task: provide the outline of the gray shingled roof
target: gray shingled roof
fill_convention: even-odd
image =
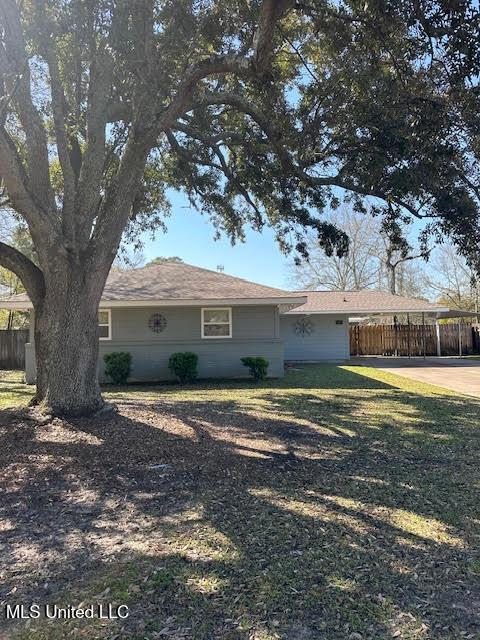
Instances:
[[[308,299],[306,303],[286,312],[288,315],[303,314],[342,313],[351,315],[369,313],[380,313],[435,312],[448,311],[447,307],[414,298],[408,298],[385,292],[363,290],[361,291],[299,291],[298,294],[307,295]]]
[[[182,263],[162,263],[124,272],[115,272],[110,275],[107,281],[102,298],[104,300],[196,300],[272,298],[294,297],[294,293],[262,285],[229,275]]]
[[[102,298],[102,306],[121,306],[125,304],[187,303],[224,301],[230,304],[244,300],[266,300],[291,306],[297,298],[308,298],[307,302],[287,311],[286,314],[305,314],[344,313],[352,316],[358,314],[416,312],[435,312],[448,311],[446,307],[421,300],[393,295],[389,293],[368,290],[358,291],[303,291],[291,292],[262,285],[225,274],[182,263],[162,263],[127,271],[114,271],[109,275]],[[24,294],[4,299],[10,306],[24,304],[29,305],[28,297]]]
[[[295,299],[302,296],[294,292],[273,288],[221,273],[182,263],[161,263],[126,271],[114,271],[109,275],[102,297],[103,307],[107,303],[135,302],[200,301],[210,301],[222,300],[235,301],[263,299],[288,303],[293,303]],[[8,302],[30,302],[25,293],[5,299]]]

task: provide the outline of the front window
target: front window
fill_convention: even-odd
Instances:
[[[108,308],[108,310],[100,310],[98,313],[99,338],[101,340],[111,340],[111,312]]]
[[[209,338],[213,339],[218,338],[232,338],[232,319],[231,308],[202,308],[202,338]]]

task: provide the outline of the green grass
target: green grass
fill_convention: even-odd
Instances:
[[[438,388],[424,383],[402,379],[397,376],[369,367],[361,367],[361,372],[359,366],[337,366],[326,364],[325,365],[299,366],[289,371],[284,379],[270,380],[258,384],[245,380],[214,380],[200,381],[194,385],[156,384],[143,385],[137,384],[124,387],[115,387],[111,385],[104,385],[104,396],[110,400],[127,400],[135,397],[144,400],[157,400],[159,395],[182,399],[193,399],[202,397],[205,392],[211,397],[222,398],[235,398],[242,395],[245,391],[293,389],[307,389],[312,387],[312,372],[315,372],[314,389],[371,389],[380,388],[390,384],[406,390],[422,393],[440,393],[453,396],[456,392]],[[25,384],[23,371],[0,370],[0,408],[25,406],[34,395],[34,386]],[[366,382],[367,377],[371,382]]]
[[[0,370],[0,408],[25,406],[30,400],[34,393],[34,387],[24,384],[24,371],[16,371]]]
[[[136,537],[128,552],[118,552],[97,568],[93,561],[67,590],[73,602],[90,598],[107,588],[113,598],[128,603],[132,612],[124,638],[190,638],[194,640],[375,640],[455,640],[480,637],[479,609],[480,445],[480,400],[367,367],[312,365],[290,370],[285,378],[256,385],[246,381],[202,382],[185,387],[178,385],[133,386],[121,389],[105,388],[106,397],[119,403],[120,415],[111,425],[101,426],[76,421],[74,428],[99,440],[88,451],[88,463],[70,449],[67,454],[79,462],[77,473],[91,490],[112,497],[103,483],[115,476],[121,502],[134,510],[133,522],[142,522],[142,543]],[[20,633],[20,638],[109,638],[119,633],[120,625],[97,626],[77,623],[48,632],[42,627]],[[1,380],[0,402],[23,404],[31,391],[15,380]],[[106,527],[104,498],[98,498],[98,527]],[[134,471],[162,461],[168,464],[167,471]],[[104,475],[92,475],[95,461],[111,464]],[[129,528],[123,529],[124,543],[128,548]],[[57,465],[55,478],[64,473]]]

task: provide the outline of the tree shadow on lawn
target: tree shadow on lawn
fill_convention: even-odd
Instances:
[[[126,403],[107,421],[81,420],[38,427],[23,421],[13,412],[2,412],[2,419],[11,426],[0,442],[7,491],[2,501],[1,560],[7,576],[0,592],[0,601],[30,602],[30,598],[74,604],[112,589],[101,598],[127,601],[132,614],[124,624],[91,630],[91,638],[107,637],[115,630],[126,638],[170,637],[274,640],[343,639],[357,632],[364,638],[438,639],[472,637],[480,632],[477,546],[479,513],[478,432],[479,401],[449,396],[424,396],[380,387],[364,393],[343,388],[324,397],[311,392],[255,389],[239,398],[216,401],[178,399],[168,392],[157,402]],[[66,628],[54,623],[44,638],[68,637]]]

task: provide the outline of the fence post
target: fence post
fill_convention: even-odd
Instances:
[[[407,313],[407,332],[408,358],[412,357],[411,356],[411,345],[410,326],[410,315],[411,314]]]
[[[440,357],[442,356],[441,347],[440,328],[439,324],[438,319],[436,319],[435,324],[436,337],[437,345],[437,356]]]
[[[422,332],[423,352],[423,359],[426,359],[426,343],[425,324],[425,314],[426,313],[422,312]]]

